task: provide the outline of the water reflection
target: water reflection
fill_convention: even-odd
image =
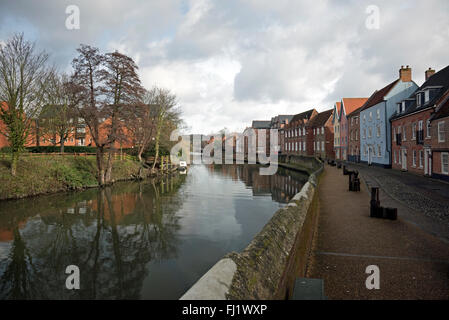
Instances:
[[[0,203],[0,299],[177,299],[206,271],[223,255],[230,251],[243,249],[268,220],[276,209],[291,198],[305,181],[307,177],[280,170],[276,176],[258,176],[258,166],[244,165],[225,165],[221,166],[194,166],[184,175],[174,175],[157,182],[153,181],[119,183],[109,188],[88,190],[75,193],[53,195]],[[80,268],[81,280],[81,290],[66,290],[65,285],[65,268],[72,263]]]

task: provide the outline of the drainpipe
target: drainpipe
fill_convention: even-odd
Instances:
[[[386,127],[385,126],[386,132],[386,136],[388,133],[388,129],[389,127],[390,129],[390,133],[391,135],[391,124],[389,120],[388,118],[387,120],[387,101],[385,101],[384,114],[385,119],[385,123]],[[392,165],[392,161],[391,152],[390,148],[391,136],[390,139],[386,139],[386,151],[388,152],[389,164],[390,165]],[[387,126],[387,121],[388,123],[388,127]],[[385,137],[388,138],[388,137],[389,136]]]

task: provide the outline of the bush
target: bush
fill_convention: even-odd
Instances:
[[[60,151],[60,146],[36,146],[32,147],[28,147],[26,148],[29,152],[34,153],[59,153]],[[67,153],[96,153],[96,149],[95,147],[83,146],[65,146],[64,148],[64,152]]]

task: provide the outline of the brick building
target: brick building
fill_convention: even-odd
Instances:
[[[289,124],[285,126],[284,131],[284,143],[282,151],[282,153],[291,154],[313,156],[313,129],[307,124],[319,113],[314,109],[312,109],[299,114],[297,114],[294,116]]]
[[[279,115],[277,116],[272,118],[271,121],[271,129],[275,129],[278,130],[278,144],[275,151],[277,153],[282,153],[282,147],[284,144],[284,127],[289,124],[289,123],[294,116],[295,115]]]
[[[335,159],[333,144],[333,140],[334,138],[332,121],[333,109],[332,109],[319,113],[310,121],[309,126],[311,128],[312,140],[312,145],[313,155],[320,158],[325,159]]]
[[[449,90],[446,86],[447,90],[440,100],[436,105],[435,112],[430,118],[431,144],[430,142],[432,154],[431,155],[432,177],[449,181]]]
[[[426,80],[423,85],[407,98],[397,103],[397,109],[390,119],[391,123],[392,137],[392,168],[394,169],[413,172],[419,174],[430,176],[432,175],[433,162],[437,158],[432,156],[433,151],[432,144],[438,149],[438,135],[436,131],[433,135],[431,128],[431,118],[438,104],[440,104],[447,94],[446,92],[449,85],[449,66],[436,73],[431,68],[425,72]],[[433,116],[436,122],[437,115]]]

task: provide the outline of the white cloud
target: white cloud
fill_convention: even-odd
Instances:
[[[226,127],[231,130],[241,130],[255,119],[268,119],[278,114],[293,114],[312,107],[322,110],[329,108],[342,97],[367,96],[396,78],[401,65],[412,65],[415,80],[419,85],[424,79],[424,71],[429,67],[440,69],[447,65],[447,44],[449,40],[449,2],[445,0],[395,2],[383,0],[375,1],[380,8],[380,30],[368,30],[365,26],[366,8],[372,1],[351,1],[340,2],[325,0],[306,1],[268,0],[237,1],[181,0],[143,2],[131,0],[122,3],[85,1],[78,1],[81,11],[81,30],[77,33],[63,29],[65,3],[58,1],[40,1],[38,5],[18,1],[0,4],[0,18],[7,17],[10,25],[2,25],[0,39],[4,39],[12,31],[38,30],[32,34],[40,44],[51,52],[58,63],[68,65],[74,55],[74,51],[80,42],[98,46],[103,50],[119,50],[128,54],[138,62],[143,83],[149,87],[155,84],[169,88],[177,95],[187,123],[194,133],[208,133]]]

